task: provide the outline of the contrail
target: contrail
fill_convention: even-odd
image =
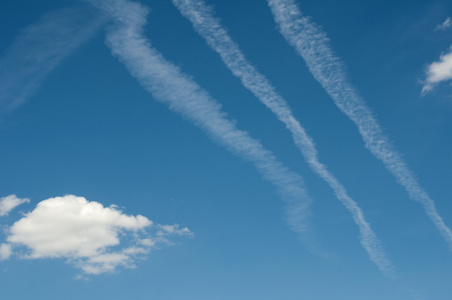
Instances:
[[[258,72],[255,68],[245,57],[237,45],[228,34],[226,30],[214,16],[214,11],[201,0],[172,0],[183,16],[190,20],[196,32],[202,36],[210,47],[219,54],[222,60],[235,76],[239,78],[244,86],[249,90],[277,116],[279,120],[285,124],[287,128],[292,134],[295,143],[312,170],[328,183],[337,197],[351,213],[355,222],[359,226],[361,237],[361,243],[372,260],[384,274],[392,276],[393,267],[385,255],[380,242],[365,219],[362,211],[355,201],[348,195],[345,188],[318,158],[317,151],[311,138],[293,115],[287,103],[280,95],[276,93],[274,88],[265,76]]]
[[[112,16],[114,23],[107,28],[106,44],[111,48],[112,54],[120,60],[143,87],[153,95],[156,100],[169,106],[171,110],[180,114],[191,121],[213,139],[235,154],[254,163],[263,178],[276,186],[280,194],[286,203],[287,222],[291,229],[298,234],[309,250],[319,255],[323,255],[309,235],[311,231],[308,219],[311,200],[304,186],[302,178],[282,165],[271,152],[267,150],[256,140],[250,137],[247,132],[237,129],[235,125],[222,110],[220,104],[188,76],[182,73],[179,68],[169,62],[155,49],[151,45],[150,41],[144,37],[142,28],[146,22],[148,9],[141,4],[124,0],[109,0],[105,1],[89,0],[95,5]]]
[[[380,126],[373,115],[371,111],[357,93],[347,77],[342,61],[332,51],[329,40],[323,30],[308,17],[304,16],[293,0],[267,0],[269,6],[282,34],[288,43],[292,45],[303,58],[313,76],[322,86],[334,101],[337,107],[355,123],[365,143],[366,148],[376,157],[382,161],[385,166],[405,189],[411,199],[422,204],[425,211],[447,243],[452,252],[452,233],[436,210],[434,202],[426,192],[419,184],[412,172],[403,160],[399,153],[395,151],[389,140],[383,133]]]
[[[57,10],[43,15],[38,22],[24,29],[18,36],[0,60],[0,113],[8,112],[14,109],[31,97],[47,75],[77,48],[96,33],[106,21],[105,17],[98,14],[94,16],[92,11],[78,7],[70,7]]]

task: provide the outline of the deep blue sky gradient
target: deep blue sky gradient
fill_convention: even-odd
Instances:
[[[117,204],[128,214],[141,214],[158,223],[186,226],[196,234],[193,239],[180,239],[175,246],[153,250],[146,261],[140,261],[136,269],[90,277],[90,281],[73,280],[77,271],[60,259],[24,260],[14,258],[0,262],[1,298],[8,299],[285,299],[367,299],[429,299],[448,300],[452,292],[452,254],[418,203],[412,202],[384,166],[367,151],[354,124],[343,115],[309,72],[304,62],[279,33],[265,1],[208,1],[247,57],[272,83],[293,109],[293,113],[314,139],[321,159],[339,179],[363,210],[397,270],[400,279],[395,282],[382,276],[359,244],[359,232],[350,215],[323,181],[312,173],[293,144],[290,134],[271,112],[255,99],[229,71],[169,1],[149,0],[141,2],[151,7],[145,32],[152,45],[211,94],[241,129],[248,131],[287,166],[302,176],[313,199],[312,221],[316,228],[316,236],[333,256],[332,260],[324,260],[307,251],[285,224],[282,203],[275,189],[260,177],[252,165],[228,152],[203,134],[197,127],[154,100],[135,80],[104,44],[105,36],[102,30],[60,64],[26,103],[11,113],[3,113],[0,122],[0,197],[12,194],[32,200],[0,220],[1,226],[8,226],[43,199],[72,193],[106,205]],[[302,10],[325,30],[337,55],[343,59],[352,82],[372,110],[392,142],[434,200],[446,223],[452,227],[452,137],[452,101],[450,84],[444,83],[422,98],[421,91],[426,66],[448,50],[452,43],[452,29],[434,32],[434,27],[452,14],[452,5],[447,1],[298,1]],[[46,12],[69,6],[89,5],[76,1],[42,1],[16,0],[0,3],[0,57],[4,55],[22,29],[34,23]]]

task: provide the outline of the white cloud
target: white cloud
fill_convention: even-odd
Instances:
[[[4,216],[8,215],[10,211],[11,211],[18,206],[25,203],[29,203],[30,201],[29,199],[25,198],[22,199],[17,197],[16,195],[11,195],[4,197],[0,198],[0,216]]]
[[[63,258],[87,274],[98,274],[115,271],[117,267],[134,268],[134,262],[138,256],[147,254],[154,245],[159,241],[160,237],[154,239],[144,230],[156,226],[169,226],[167,225],[155,225],[147,218],[141,215],[134,216],[124,214],[115,206],[105,207],[98,202],[88,201],[84,198],[71,195],[60,197],[50,198],[39,203],[34,210],[28,213],[21,219],[13,224],[9,229],[7,240],[14,248],[26,248],[18,256],[29,259],[50,258]],[[187,235],[192,234],[187,228]],[[120,236],[123,242],[121,246]]]
[[[1,260],[5,260],[7,259],[11,256],[12,252],[11,245],[7,244],[1,244],[0,247],[0,262]]]
[[[431,63],[427,68],[426,77],[422,91],[422,94],[425,94],[433,89],[439,82],[447,81],[452,79],[452,46],[450,52],[445,54],[441,54],[439,61]]]
[[[447,17],[445,21],[442,23],[437,25],[434,29],[434,31],[445,30],[451,27],[452,27],[452,21],[450,17]]]

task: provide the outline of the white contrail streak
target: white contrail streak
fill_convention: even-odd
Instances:
[[[115,22],[107,30],[107,44],[111,49],[112,53],[122,62],[143,87],[153,95],[155,99],[169,106],[170,109],[182,115],[199,127],[210,137],[232,152],[247,160],[252,161],[263,177],[277,187],[279,192],[287,204],[286,209],[288,224],[294,232],[298,233],[309,249],[315,253],[321,255],[313,242],[308,240],[310,226],[308,221],[309,209],[311,200],[306,191],[301,177],[290,171],[279,162],[271,152],[267,150],[256,140],[250,137],[247,132],[237,129],[235,125],[221,109],[220,105],[205,91],[188,76],[182,73],[179,68],[167,61],[151,44],[144,36],[142,27],[146,22],[147,8],[137,3],[121,0],[109,0],[105,1],[89,0],[95,5],[110,14]]]
[[[265,76],[258,72],[255,68],[245,57],[237,45],[229,36],[226,29],[221,25],[219,20],[213,17],[214,11],[201,0],[172,0],[174,5],[178,8],[182,15],[191,21],[195,30],[204,38],[209,46],[220,55],[221,59],[234,75],[241,79],[242,84],[249,90],[277,116],[279,120],[285,124],[287,128],[292,134],[295,143],[313,171],[329,184],[337,197],[351,213],[355,222],[359,226],[361,237],[361,243],[369,255],[371,259],[385,275],[391,274],[393,269],[390,262],[386,257],[380,242],[365,219],[362,211],[355,201],[348,195],[344,187],[333,174],[329,172],[326,166],[319,161],[317,151],[311,138],[293,115],[287,103],[280,95],[276,93],[274,88]]]
[[[51,12],[42,16],[38,22],[24,29],[0,60],[0,112],[6,112],[11,111],[31,97],[48,74],[84,42],[94,35],[106,21],[105,17],[98,14],[94,16],[92,11],[78,7],[70,7]]]
[[[393,148],[389,140],[383,133],[378,123],[370,110],[358,95],[348,79],[342,62],[334,53],[330,46],[329,40],[321,28],[304,15],[293,0],[267,0],[269,6],[283,36],[296,50],[304,59],[311,73],[331,97],[338,108],[356,124],[368,150],[376,157],[382,161],[387,169],[394,175],[396,179],[406,190],[411,199],[422,204],[425,211],[447,243],[452,251],[452,233],[436,210],[434,202],[420,185],[399,154]]]

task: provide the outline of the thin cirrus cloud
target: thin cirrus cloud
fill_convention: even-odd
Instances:
[[[445,21],[442,23],[437,25],[434,29],[434,31],[438,31],[445,30],[452,27],[452,21],[450,17],[447,17]]]
[[[276,186],[280,194],[286,203],[286,220],[291,230],[298,234],[309,250],[320,256],[326,256],[325,251],[320,248],[312,234],[312,228],[309,222],[309,209],[311,200],[304,186],[303,179],[297,174],[292,172],[282,165],[271,152],[267,150],[256,140],[250,137],[247,132],[237,129],[235,125],[221,109],[220,105],[204,90],[188,76],[182,73],[179,68],[170,63],[156,50],[152,47],[150,41],[144,37],[142,32],[148,11],[147,7],[138,3],[121,0],[102,1],[90,0],[93,4],[111,15],[116,24],[107,28],[107,44],[111,49],[112,53],[122,62],[143,87],[153,95],[156,100],[168,105],[170,109],[190,120],[199,127],[211,138],[235,154],[249,161],[253,162],[263,178]]]
[[[0,199],[0,217],[2,216],[6,216],[15,208],[20,205],[25,203],[29,203],[31,201],[27,198],[19,198],[15,195],[8,195],[10,196],[2,197]]]
[[[202,36],[210,47],[219,54],[222,60],[235,76],[239,78],[244,86],[249,90],[265,105],[273,112],[292,134],[294,142],[303,155],[311,170],[328,183],[337,197],[351,213],[355,222],[359,226],[361,243],[367,252],[370,258],[384,274],[390,277],[394,276],[393,267],[385,254],[381,243],[366,220],[362,211],[355,201],[348,195],[345,188],[318,158],[317,150],[312,139],[292,114],[291,110],[286,101],[278,94],[265,76],[258,72],[254,66],[248,61],[237,45],[228,34],[226,29],[220,24],[220,20],[214,17],[214,11],[201,0],[173,0],[173,4],[177,7],[183,16],[190,20],[196,32]]]
[[[450,52],[445,54],[441,54],[439,60],[428,65],[426,73],[426,79],[424,80],[424,84],[422,90],[422,94],[424,95],[430,91],[434,89],[435,86],[442,82],[448,81],[452,79],[452,46]]]
[[[38,203],[35,209],[13,224],[7,231],[6,243],[0,244],[0,259],[7,259],[14,255],[24,259],[62,258],[85,274],[96,275],[117,270],[118,267],[129,268],[134,268],[136,260],[145,257],[154,246],[162,244],[171,244],[167,237],[171,235],[192,235],[191,231],[186,228],[180,229],[178,225],[164,225],[167,230],[161,231],[162,225],[155,224],[147,218],[141,215],[133,216],[125,214],[115,206],[104,207],[101,203],[86,200],[85,198],[72,195],[47,199]],[[150,235],[149,230],[154,230],[156,234]]]
[[[289,44],[293,46],[306,63],[311,73],[333,100],[337,107],[355,123],[365,143],[366,148],[377,158],[381,160],[385,166],[405,189],[411,199],[421,204],[424,210],[446,242],[452,251],[452,233],[438,213],[434,202],[421,186],[398,152],[395,151],[388,138],[384,135],[380,126],[371,111],[357,93],[347,78],[342,61],[332,51],[329,40],[323,30],[308,17],[304,16],[294,0],[267,0],[269,6],[281,33]]]
[[[83,7],[68,7],[44,14],[37,23],[25,28],[18,36],[0,60],[0,112],[4,113],[12,111],[33,95],[50,72],[54,70],[58,65],[98,31],[106,21],[106,17]]]

